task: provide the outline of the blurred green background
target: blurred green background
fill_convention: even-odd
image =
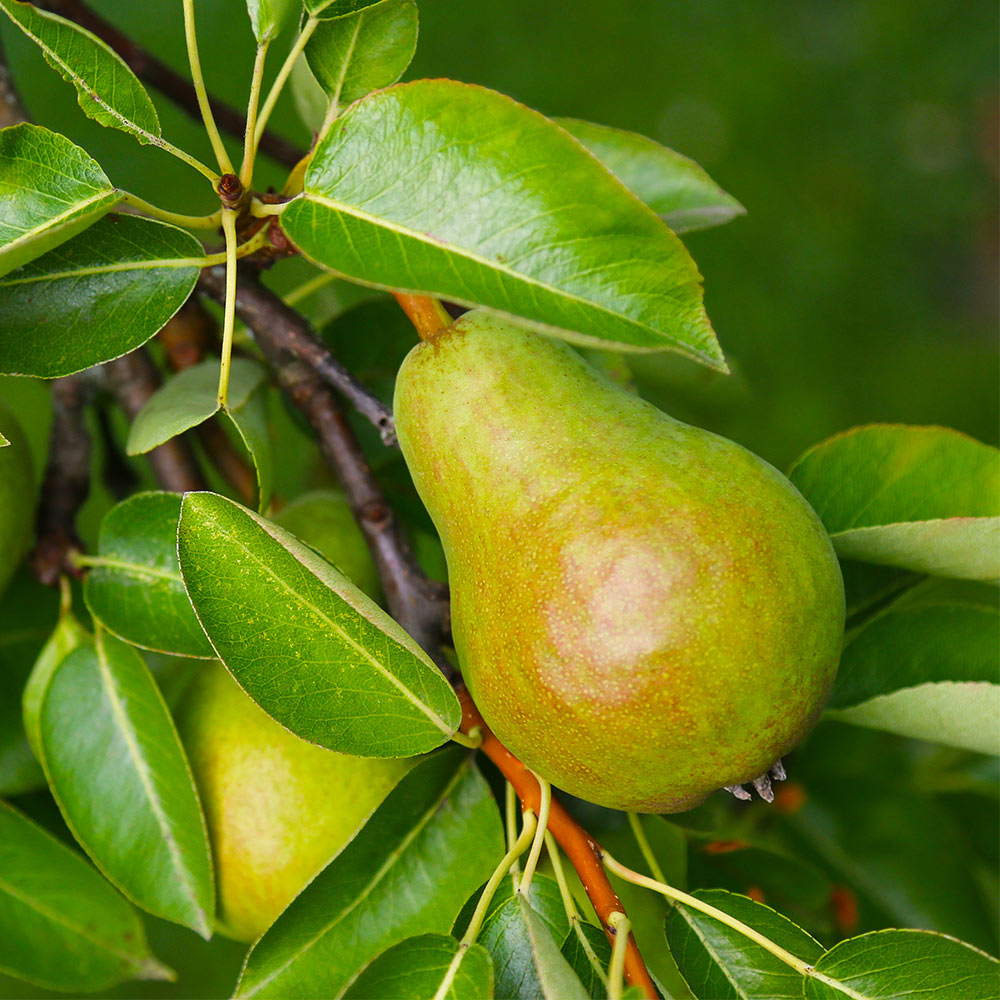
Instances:
[[[997,4],[978,0],[955,7],[923,0],[804,0],[736,5],[730,0],[504,0],[420,0],[421,41],[408,77],[446,76],[494,87],[548,114],[578,117],[639,131],[696,158],[749,212],[724,228],[685,236],[705,278],[708,310],[737,376],[722,379],[666,354],[634,361],[642,389],[664,408],[735,438],[784,468],[807,446],[845,427],[872,421],[943,424],[995,444],[998,432],[997,267]],[[824,827],[824,781],[832,801],[878,799],[877,813],[849,826],[850,850],[891,886],[915,886],[940,856],[899,849],[894,837],[908,822],[939,830],[947,875],[962,857],[961,878],[978,880],[980,889],[943,886],[901,911],[890,901],[863,901],[876,925],[892,921],[939,925],[988,947],[996,932],[995,911],[996,805],[977,796],[996,776],[984,760],[961,760],[969,792],[950,796],[946,806],[929,797],[952,758],[890,737],[826,725],[800,755],[800,775],[812,777],[818,796],[798,826]],[[166,207],[191,213],[212,211],[214,200],[197,175],[165,154],[84,119],[71,90],[5,20],[0,35],[33,119],[68,135],[98,158],[114,182]],[[191,934],[150,919],[154,947],[165,961],[185,970],[180,985],[120,986],[116,996],[222,996],[232,987],[242,951],[224,942],[201,944]],[[236,106],[244,104],[254,48],[242,0],[197,0],[203,62],[210,89]],[[92,6],[180,70],[185,68],[181,5],[174,0],[94,0]],[[47,423],[41,384],[2,378],[0,393],[19,406],[39,452],[44,446]],[[166,137],[208,160],[211,152],[203,134],[165,100],[157,98]],[[309,136],[286,97],[272,120],[277,129],[305,147]],[[855,779],[880,760],[900,789],[892,800]],[[51,802],[39,794],[18,803],[58,825]],[[48,995],[0,977],[0,997]],[[271,165],[263,178],[279,185],[284,173]]]

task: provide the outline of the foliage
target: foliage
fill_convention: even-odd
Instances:
[[[1000,451],[949,428],[869,422],[809,447],[788,474],[822,519],[844,567],[849,619],[838,678],[823,723],[790,762],[773,806],[714,797],[691,813],[643,820],[575,801],[572,813],[602,844],[627,916],[607,934],[585,914],[593,876],[567,865],[551,840],[538,874],[546,800],[518,826],[511,796],[505,815],[493,796],[505,783],[476,747],[478,741],[453,687],[454,659],[418,612],[440,605],[441,548],[389,435],[323,401],[327,383],[377,414],[407,347],[391,292],[418,326],[445,322],[444,308],[484,307],[579,348],[609,376],[657,401],[674,389],[710,411],[718,374],[730,370],[705,309],[700,269],[680,234],[734,220],[744,207],[692,159],[636,132],[539,112],[486,87],[435,78],[399,83],[416,52],[418,5],[411,0],[254,0],[226,6],[255,62],[243,134],[226,141],[207,110],[191,0],[183,2],[193,84],[181,83],[202,114],[205,133],[194,142],[143,80],[141,62],[55,10],[79,6],[0,0],[10,27],[36,46],[90,120],[120,133],[119,155],[26,120],[0,132],[0,373],[54,380],[55,430],[44,445],[44,392],[17,413],[0,406],[0,471],[29,437],[47,463],[31,566],[61,586],[61,600],[20,572],[0,597],[0,795],[0,892],[0,969],[23,989],[160,995],[167,961],[197,955],[197,986],[256,997],[642,997],[644,987],[623,985],[629,922],[663,997],[890,997],[919,992],[949,1000],[998,995],[996,823],[1000,543]],[[246,954],[213,935],[213,864],[198,792],[171,714],[187,678],[216,656],[267,713],[298,737],[344,754],[421,759]],[[338,470],[381,577],[385,597],[281,525],[280,506],[329,481],[320,454]],[[144,145],[185,169],[183,214],[115,184]],[[14,564],[28,547],[31,492],[21,463],[14,489],[0,480],[0,534]],[[291,94],[316,139],[307,159],[268,162]],[[75,459],[94,475],[100,534],[90,531],[66,465]],[[143,357],[165,382],[132,405],[136,379],[116,360]],[[177,344],[201,323],[210,330],[187,365]],[[192,488],[169,479],[168,460],[205,476]],[[0,380],[13,401],[28,399],[40,382]],[[98,462],[77,451],[67,426],[98,442]],[[252,295],[263,286],[271,311],[263,322]],[[209,78],[219,53],[201,38]]]

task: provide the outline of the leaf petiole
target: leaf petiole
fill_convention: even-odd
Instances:
[[[135,208],[147,216],[185,228],[194,229],[213,229],[219,226],[221,218],[221,210],[206,216],[192,216],[172,212],[161,208],[129,192],[120,191],[120,204],[126,204]]]
[[[239,176],[244,188],[249,189],[252,183],[256,150],[255,139],[257,119],[265,60],[271,39],[267,39],[258,43],[251,82],[244,139],[244,152]]]
[[[236,210],[227,208],[222,210],[222,224],[226,240],[226,286],[218,400],[220,407],[225,410],[227,406],[233,334],[235,322],[237,253]]]
[[[734,917],[699,899],[662,882],[636,872],[619,863],[606,852],[603,852],[603,863],[609,872],[631,883],[659,893],[667,898],[685,905],[704,913],[729,927],[751,940],[802,975],[808,976],[813,974],[813,967],[795,956],[753,928]]]
[[[611,913],[608,919],[608,925],[615,930],[615,938],[611,961],[608,972],[608,1000],[621,1000],[624,986],[624,971],[625,957],[631,925],[626,915],[619,911]]]
[[[638,813],[627,812],[628,821],[638,846],[654,878],[661,883],[666,883],[666,878],[652,850],[651,846],[643,828]]]
[[[203,122],[221,171],[225,174],[233,174],[233,166],[216,124],[208,97],[200,62],[194,16],[194,0],[183,0],[185,38],[192,80]]]
[[[254,132],[251,155],[255,156],[256,152],[270,116],[296,61],[319,24],[319,19],[312,17],[307,19],[279,71],[270,89],[259,114]]]
[[[535,777],[539,784],[541,792],[537,829],[532,843],[530,852],[525,862],[524,871],[518,883],[518,891],[528,894],[540,854],[547,828],[552,799],[552,792],[551,785],[548,781],[536,774]]]

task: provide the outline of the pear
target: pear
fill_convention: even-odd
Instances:
[[[34,507],[34,489],[32,464],[29,446],[25,434],[9,408],[0,400],[0,431],[9,443],[0,448],[0,594],[4,591],[18,564],[31,543]]]
[[[339,852],[410,767],[410,759],[359,758],[334,752],[303,741],[275,722],[247,696],[219,661],[210,661],[198,672],[177,711],[177,724],[204,807],[215,863],[218,906],[217,927],[221,933],[244,942],[257,939],[313,877]]]
[[[465,681],[488,726],[535,772],[571,794],[611,808],[660,813],[690,809],[714,790],[759,778],[807,733],[823,708],[838,662],[845,615],[840,570],[827,534],[806,501],[777,470],[736,443],[681,423],[605,379],[565,344],[521,329],[503,318],[477,310],[411,351],[399,371],[394,402],[398,439],[415,484],[441,536],[449,571],[454,642]]]

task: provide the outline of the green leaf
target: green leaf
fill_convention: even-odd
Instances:
[[[0,372],[51,378],[63,376],[128,353],[152,337],[189,297],[199,274],[203,255],[201,244],[187,233],[164,223],[129,215],[109,215],[62,245],[0,279]]]
[[[69,609],[61,613],[53,632],[38,656],[22,692],[22,717],[25,734],[36,759],[41,759],[42,751],[40,728],[40,712],[42,701],[54,672],[65,658],[80,645],[91,642],[91,637]]]
[[[367,966],[342,996],[343,1000],[371,1000],[378,997],[396,1000],[490,1000],[493,996],[493,974],[491,956],[480,946],[475,944],[460,950],[459,942],[447,935],[427,934],[406,939],[385,951]]]
[[[573,924],[561,947],[561,952],[584,986],[587,996],[592,997],[601,997],[607,993],[607,972],[612,956],[612,949],[605,933],[600,928],[576,919]]]
[[[181,571],[191,602],[216,652],[249,695],[272,717],[302,738],[340,752],[364,756],[409,756],[438,747],[455,732],[461,718],[458,700],[445,678],[408,634],[343,575],[283,529],[224,497],[209,493],[187,493],[183,500],[178,539]]]
[[[670,911],[666,927],[671,952],[683,976],[696,997],[711,997],[715,1000],[791,1000],[802,996],[803,978],[796,970],[750,939],[717,919],[683,904],[676,904]],[[790,920],[762,903],[722,890],[698,890],[694,895],[746,924],[804,962],[813,963],[823,954],[823,948],[816,940]]]
[[[398,85],[369,95],[344,112],[317,147],[306,175],[304,194],[289,204],[281,218],[290,237],[311,259],[360,283],[434,294],[463,304],[480,305],[520,318],[536,329],[585,345],[638,351],[679,350],[717,369],[726,367],[703,307],[700,274],[680,240],[559,126],[503,95],[475,86],[440,80]],[[379,136],[379,157],[371,156],[371,136]]]
[[[103,990],[126,979],[167,979],[171,974],[150,955],[140,917],[90,864],[6,803],[0,802],[0,971],[46,988],[70,992],[89,992]]]
[[[696,162],[640,134],[569,118],[556,118],[556,122],[578,140],[642,201],[665,220],[673,231],[680,233],[723,224],[745,213],[744,207],[715,183]]]
[[[988,580],[1000,578],[1000,451],[947,428],[894,425],[867,425],[839,434],[805,452],[788,475],[821,517],[840,556],[942,576]]]
[[[550,927],[532,907],[525,894],[518,892],[493,911],[484,923],[478,941],[492,955],[495,973],[495,993],[497,997],[515,1000],[588,1000],[582,984],[553,939]]]
[[[62,243],[90,225],[114,206],[120,197],[97,162],[64,136],[26,122],[0,131],[0,202],[6,206],[0,224],[0,277]]]
[[[322,19],[328,19],[339,18],[383,3],[386,0],[305,0],[305,7],[310,16]]]
[[[273,456],[268,428],[267,405],[266,395],[263,386],[251,393],[243,403],[237,407],[230,404],[226,411],[226,415],[238,432],[249,454],[254,465],[259,491],[258,509],[264,511],[267,507],[273,487]]]
[[[73,834],[102,871],[132,900],[156,915],[190,927],[207,938],[211,934],[214,911],[214,886],[207,834],[193,780],[170,714],[143,660],[134,649],[100,631],[94,645],[79,646],[57,667],[42,700],[40,724],[44,763],[52,791]]]
[[[814,975],[807,979],[804,996],[809,1000],[903,1000],[914,996],[924,1000],[994,1000],[1000,993],[1000,962],[991,956],[956,939],[928,931],[892,929],[872,932],[839,943],[816,962]]]
[[[335,859],[303,891],[250,951],[236,996],[274,998],[336,996],[366,962],[397,942],[413,935],[448,932],[461,900],[488,878],[503,854],[503,837],[495,801],[469,755],[451,749],[426,758],[404,777],[369,821]]]
[[[193,611],[182,581],[177,558],[177,529],[182,499],[175,493],[147,492],[133,495],[110,510],[102,520],[97,554],[104,562],[91,568],[84,583],[84,596],[90,612],[104,627],[127,642],[149,649],[183,656],[213,658],[214,652]]]
[[[129,455],[144,454],[174,437],[201,424],[218,412],[219,359],[208,359],[173,376],[149,398],[132,423],[125,449]],[[232,358],[229,391],[229,405],[233,410],[243,405],[252,393],[266,378],[266,373],[260,365],[245,358]]]
[[[132,134],[141,142],[157,144],[161,134],[159,119],[151,98],[125,61],[105,43],[90,32],[66,19],[17,0],[0,0],[0,5],[14,23],[40,47],[49,65],[76,88],[79,103],[85,114],[102,125],[119,129]]]
[[[272,40],[291,19],[295,15],[302,10],[302,0],[247,0],[247,6],[255,38],[259,43]]]
[[[2,432],[0,432],[0,448],[10,446],[11,442],[4,436]]]
[[[951,598],[946,590],[917,587],[850,634],[829,703],[830,718],[985,753],[1000,754],[1000,730],[995,723],[1000,713],[1000,618],[994,589],[983,585],[981,601]]]
[[[570,930],[569,919],[557,884],[554,879],[541,875],[536,875],[530,884],[529,901],[532,908],[549,930],[555,940],[563,942]],[[481,896],[481,890],[486,886],[482,886],[468,898],[452,928],[452,933],[457,939],[464,935]],[[508,877],[501,882],[489,904],[484,923],[505,903],[515,897],[514,877]]]
[[[305,50],[305,57],[315,77],[333,103],[347,105],[374,90],[394,84],[410,64],[416,49],[418,26],[417,6],[415,0],[385,0],[380,3],[351,15],[321,22],[311,37]]]

